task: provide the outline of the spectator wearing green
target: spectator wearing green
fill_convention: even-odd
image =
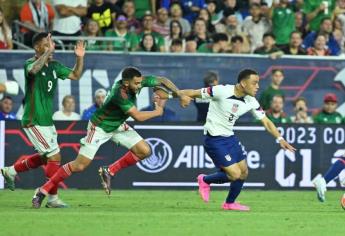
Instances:
[[[286,46],[289,42],[290,35],[295,29],[295,15],[292,9],[289,5],[289,0],[280,0],[280,2],[278,3],[273,3],[269,14],[272,21],[272,31],[276,38],[276,43],[278,47],[282,46]]]
[[[154,39],[156,45],[157,45],[160,52],[164,52],[165,50],[165,43],[164,39],[161,34],[158,33],[153,31],[153,17],[151,14],[147,14],[143,17],[142,22],[143,28],[141,33],[138,35],[139,39],[139,41],[142,41],[144,35],[147,34],[151,34]]]
[[[338,124],[342,123],[343,119],[343,118],[340,113],[336,111],[338,103],[337,102],[337,97],[334,93],[329,93],[324,96],[324,104],[322,110],[313,117],[314,121],[314,123],[321,124]]]
[[[128,20],[125,14],[124,15],[123,13],[118,15],[114,24],[114,28],[110,30],[107,31],[105,35],[107,37],[116,37],[124,39],[124,41],[115,40],[106,42],[107,48],[108,50],[115,51],[121,51],[125,50],[132,51],[136,51],[138,47],[139,41],[138,36],[134,33],[128,31],[128,27],[127,20]]]
[[[197,52],[202,53],[225,53],[229,51],[229,45],[228,38],[227,34],[223,33],[218,33],[213,36],[213,43],[205,43],[200,46],[197,50]]]
[[[139,49],[138,51],[145,52],[157,52],[158,50],[158,48],[152,35],[153,34],[146,33],[148,34],[144,34],[141,41],[140,40]]]
[[[291,121],[290,119],[283,110],[284,106],[284,98],[282,95],[278,95],[278,94],[273,96],[270,108],[266,113],[266,115],[272,122],[276,124],[279,123],[291,123]]]
[[[284,79],[284,74],[282,70],[280,69],[274,69],[273,71],[272,69],[271,79],[271,83],[269,87],[265,90],[264,90],[259,99],[259,102],[261,106],[264,110],[268,110],[270,107],[272,99],[275,95],[279,95],[284,96],[284,92],[280,89],[280,86],[282,82]]]
[[[151,12],[155,13],[156,11],[156,0],[134,0],[136,10],[135,13],[136,18],[139,19],[143,18],[143,17],[147,12]]]
[[[284,54],[283,53],[275,44],[275,36],[271,33],[265,33],[263,36],[263,46],[258,48],[254,51],[254,54],[268,55],[273,59],[275,59],[280,56]]]
[[[310,31],[318,31],[322,20],[325,18],[329,18],[332,17],[336,4],[336,0],[304,0],[303,10],[306,15],[307,20],[309,23],[309,27]]]
[[[92,20],[94,19],[89,19],[86,24],[85,29],[83,33],[83,36],[92,37],[99,37],[100,35],[100,28],[97,22],[98,21]],[[89,39],[84,42],[86,42],[86,46],[85,49],[89,51],[100,50],[104,50],[104,47],[102,47],[102,43],[103,42],[92,39]]]

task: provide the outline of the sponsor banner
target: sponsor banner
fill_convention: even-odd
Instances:
[[[4,153],[5,155],[5,121],[0,121],[0,168],[3,168],[4,166],[5,158]],[[3,189],[4,187],[4,180],[1,174],[0,177],[0,189]]]
[[[249,176],[244,186],[250,188],[275,189],[290,189],[311,188],[313,179],[321,173],[325,172],[336,158],[345,152],[345,126],[302,125],[304,126],[292,125],[278,127],[281,133],[285,139],[297,148],[296,153],[287,152],[281,149],[279,145],[263,127],[254,125],[241,125],[235,128],[235,132],[244,146],[247,153],[247,161],[249,169]],[[180,125],[156,125],[134,123],[130,124],[146,139],[152,150],[151,157],[137,164],[118,173],[113,180],[113,187],[120,189],[149,188],[188,188],[196,186],[196,176],[201,173],[209,174],[216,170],[210,158],[205,151],[203,144],[202,126]],[[100,188],[100,182],[97,170],[100,166],[110,164],[124,154],[127,150],[109,141],[100,148],[93,162],[85,172],[74,175],[65,182],[63,186],[70,188]],[[73,160],[77,154],[79,146],[79,141],[86,133],[87,122],[56,122],[63,163]],[[18,158],[35,153],[32,146],[22,131],[18,122],[6,122],[6,165],[11,165]],[[43,170],[33,170],[19,175],[17,186],[21,188],[33,188],[42,184],[45,180]],[[340,188],[340,181],[337,179],[329,183],[329,188]],[[340,180],[345,178],[345,170],[339,176]],[[223,188],[228,185],[215,185]]]

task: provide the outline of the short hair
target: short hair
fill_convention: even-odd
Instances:
[[[1,102],[7,99],[13,101],[12,97],[7,95],[6,96],[2,96],[4,97],[0,100]]]
[[[302,33],[301,32],[296,30],[297,31],[292,31],[290,34],[290,38],[291,38],[293,34],[297,34],[301,36],[302,38]]]
[[[250,3],[249,9],[251,9],[255,7],[257,8],[261,8],[261,5],[257,3],[252,3],[251,5]]]
[[[35,34],[32,39],[32,45],[33,47],[37,45],[37,44],[41,42],[42,39],[47,37],[48,35],[48,33],[46,32],[41,32],[36,34]]]
[[[241,41],[239,42],[243,43],[243,37],[239,35],[236,35],[231,38],[231,43],[236,43],[234,42]]]
[[[182,46],[183,45],[183,41],[179,38],[175,39],[173,39],[171,43],[171,46],[181,45]]]
[[[324,21],[328,20],[332,21],[333,20],[329,17],[326,17],[322,19],[320,23],[320,25],[324,23]]]
[[[284,76],[284,73],[282,69],[273,69],[271,73],[272,75],[278,72],[282,73]]]
[[[203,79],[203,80],[205,87],[207,87],[211,85],[214,81],[219,81],[219,74],[215,71],[208,71],[205,75]]]
[[[135,77],[141,77],[142,75],[141,73],[137,68],[133,67],[127,67],[123,70],[122,75],[122,79],[126,81],[132,80]]]
[[[273,95],[273,96],[271,100],[271,104],[273,101],[274,97],[277,97],[282,98],[283,102],[285,102],[285,98],[284,95],[280,94],[277,94]]]
[[[221,41],[228,41],[228,37],[227,34],[223,33],[217,33],[213,35],[213,42],[216,43],[220,42]]]
[[[75,100],[74,96],[70,95],[66,95],[63,99],[62,101],[62,105],[64,105],[67,99],[73,99],[75,102]]]
[[[240,72],[238,75],[237,81],[239,84],[242,80],[249,79],[250,75],[257,75],[259,74],[255,71],[251,69],[245,69],[241,71]]]
[[[303,101],[306,105],[307,103],[307,102],[306,98],[302,97],[300,97],[296,98],[293,102],[293,106],[297,106],[296,105],[299,101]]]
[[[276,39],[274,35],[275,34],[268,32],[270,33],[266,33],[264,34],[262,39],[265,39],[266,37],[270,37],[274,39],[275,40]]]

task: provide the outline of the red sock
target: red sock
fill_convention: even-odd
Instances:
[[[48,160],[47,163],[45,170],[45,174],[48,179],[48,180],[56,173],[60,166],[60,161],[52,161]],[[58,186],[59,185],[55,186],[49,191],[49,194],[54,195],[56,195],[57,194]]]
[[[40,155],[36,154],[35,155],[29,156],[23,159],[18,160],[14,165],[14,169],[15,169],[17,173],[27,171],[30,169],[34,169],[46,163],[42,160]]]
[[[140,160],[137,156],[130,151],[128,152],[118,160],[112,164],[108,167],[109,172],[111,175],[115,175],[116,173],[122,169],[135,164]]]
[[[48,182],[47,182],[41,187],[41,191],[42,191],[46,194],[50,193],[51,190],[55,187],[57,187],[60,182],[69,177],[72,173],[71,169],[69,165],[71,164],[67,163],[58,169]]]

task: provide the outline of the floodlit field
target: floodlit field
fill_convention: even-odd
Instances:
[[[114,236],[123,235],[176,235],[180,236],[189,235],[239,235],[243,236],[252,235],[299,235],[308,236],[345,235],[345,212],[340,206],[341,191],[327,191],[327,202],[321,204],[316,200],[315,191],[256,191],[244,190],[239,198],[240,203],[248,204],[251,208],[251,212],[242,212],[224,211],[219,208],[226,194],[225,190],[212,192],[210,204],[204,204],[200,199],[196,191],[149,191],[145,190],[127,191],[114,191],[109,198],[101,191],[68,190],[59,192],[61,196],[71,207],[67,209],[31,209],[31,200],[33,190],[17,190],[13,192],[4,189],[0,194],[0,235],[4,236],[17,235],[59,235],[110,235]]]

